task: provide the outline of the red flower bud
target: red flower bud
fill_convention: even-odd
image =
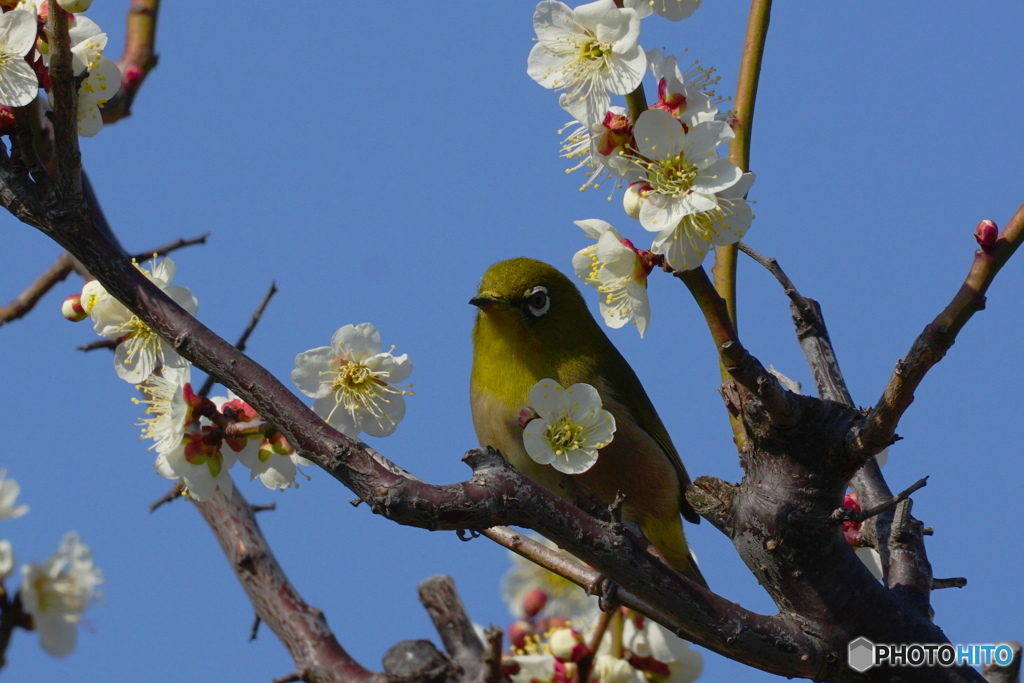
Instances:
[[[532,625],[528,622],[524,620],[519,620],[514,622],[506,629],[506,633],[513,648],[522,650],[525,647],[528,637],[533,636],[534,632]]]
[[[998,228],[995,222],[986,219],[979,222],[974,233],[976,240],[983,250],[989,251],[993,248],[998,237]]]
[[[534,588],[525,595],[522,602],[522,607],[524,614],[527,619],[532,619],[543,609],[547,602],[548,596],[546,592],[540,588]]]

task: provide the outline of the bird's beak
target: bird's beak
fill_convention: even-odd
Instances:
[[[495,305],[503,304],[504,302],[492,296],[487,296],[482,293],[481,294],[469,300],[469,303],[480,308],[486,308]]]

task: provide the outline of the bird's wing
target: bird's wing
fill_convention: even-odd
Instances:
[[[654,438],[668,458],[676,472],[681,488],[680,510],[686,520],[697,525],[701,518],[685,498],[685,490],[692,482],[678,453],[673,444],[669,435],[641,383],[624,358],[619,355],[620,362],[627,372],[616,372],[617,386],[612,386],[607,381],[604,390],[632,415],[636,423]],[[638,410],[629,410],[630,405],[636,405]],[[602,373],[601,377],[608,377],[613,375]]]

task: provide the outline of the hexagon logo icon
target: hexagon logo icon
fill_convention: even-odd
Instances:
[[[848,663],[851,668],[858,672],[863,672],[874,666],[874,643],[863,637],[860,637],[849,643],[848,650]]]

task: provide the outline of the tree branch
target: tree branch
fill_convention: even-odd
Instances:
[[[990,249],[977,249],[970,271],[960,289],[943,311],[927,326],[914,342],[906,356],[899,361],[881,397],[869,414],[864,426],[850,435],[852,446],[868,455],[875,455],[892,442],[898,422],[913,400],[914,392],[926,374],[945,354],[953,344],[958,333],[971,317],[985,307],[985,293],[998,272],[1020,245],[1024,235],[1024,204],[1011,219]]]

